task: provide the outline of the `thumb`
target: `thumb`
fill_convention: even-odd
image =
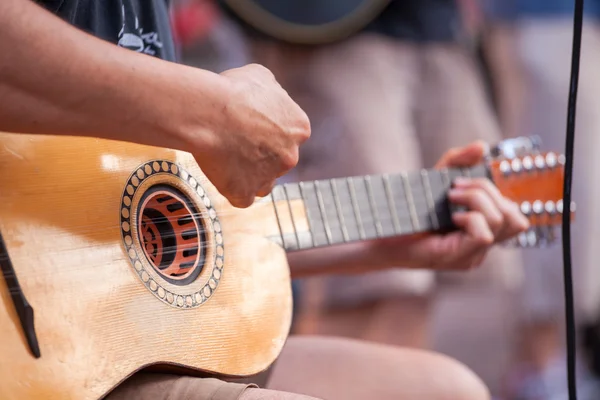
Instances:
[[[480,140],[463,147],[455,148],[451,149],[444,154],[435,166],[436,168],[459,167],[468,167],[480,163],[489,151],[489,145],[485,142]]]

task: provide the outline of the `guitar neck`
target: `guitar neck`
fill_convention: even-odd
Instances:
[[[454,179],[460,176],[471,177],[489,177],[487,168],[484,164],[471,168],[431,170],[422,170],[410,173],[374,175],[310,181],[277,185],[270,196],[278,223],[280,234],[276,240],[288,251],[300,250],[346,243],[427,232],[453,230],[454,226],[451,220],[452,208],[448,202],[446,195]]]

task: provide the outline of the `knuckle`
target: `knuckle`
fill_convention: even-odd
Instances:
[[[288,171],[296,166],[299,160],[299,151],[298,153],[297,147],[295,151],[290,151],[285,154],[281,157],[281,164],[282,168],[284,171]]]
[[[480,239],[479,240],[479,244],[483,247],[488,247],[494,244],[494,239],[493,235],[489,234],[491,235],[481,235]]]
[[[254,202],[254,196],[244,196],[242,197],[237,197],[236,200],[236,204],[231,204],[238,208],[246,208],[251,206]]]
[[[460,148],[456,147],[452,147],[446,152],[446,156],[450,158],[452,158],[458,156],[460,153]]]
[[[258,73],[260,73],[270,77],[274,77],[274,75],[271,70],[264,66],[264,65],[256,63],[253,63],[248,66]]]
[[[475,203],[480,204],[484,203],[488,201],[488,197],[486,193],[483,189],[479,188],[474,188],[468,191],[469,198],[470,197],[471,197]]]
[[[302,141],[303,142],[309,139],[311,135],[311,125],[310,120],[307,114],[303,111],[302,112],[302,116],[300,119],[300,128],[301,130],[300,137]]]
[[[477,178],[473,181],[479,186],[485,188],[490,188],[494,187],[493,183],[487,178]]]
[[[489,224],[489,225],[496,229],[503,226],[505,221],[504,218],[501,213],[497,212],[498,213],[494,213],[488,218]]]

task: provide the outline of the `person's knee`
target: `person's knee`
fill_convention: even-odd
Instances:
[[[347,400],[373,398],[380,400],[402,400],[406,399],[435,400],[490,400],[491,396],[486,386],[479,377],[463,364],[446,356],[427,351],[383,345],[349,339],[326,337],[296,337],[290,338],[274,371],[268,386],[272,389],[300,392],[327,399],[343,399]]]
[[[490,392],[485,384],[473,371],[463,364],[456,360],[443,355],[431,353],[426,353],[423,357],[423,362],[431,380],[431,385],[428,389],[432,391],[432,399],[438,400],[491,400]]]
[[[321,400],[317,398],[304,395],[285,392],[271,390],[259,389],[247,389],[238,400]]]

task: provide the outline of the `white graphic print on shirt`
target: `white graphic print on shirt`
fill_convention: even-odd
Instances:
[[[144,30],[140,26],[138,17],[132,9],[130,3],[125,2],[122,6],[122,14],[123,24],[121,30],[118,35],[118,45],[125,48],[150,55],[156,55],[156,51],[163,46],[158,37],[158,33],[154,32],[150,32],[144,33]],[[131,26],[131,22],[133,22],[133,27]],[[126,10],[126,3],[128,10]]]

